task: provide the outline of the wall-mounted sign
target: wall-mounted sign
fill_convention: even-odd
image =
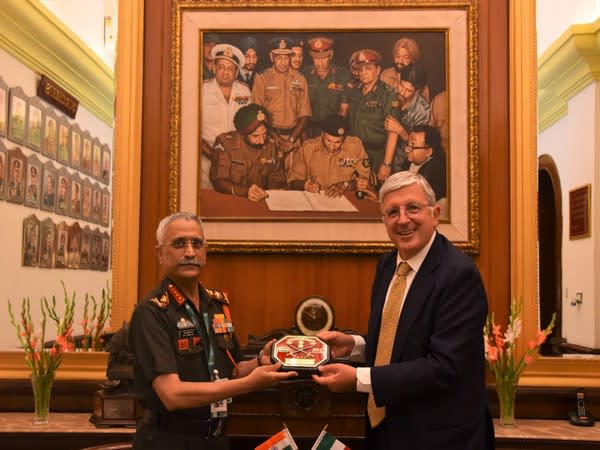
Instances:
[[[37,96],[45,100],[72,118],[75,118],[79,103],[79,101],[59,85],[45,75],[42,75],[40,82],[37,89]]]
[[[569,239],[579,239],[591,236],[590,222],[591,220],[591,185],[588,184],[569,191]]]

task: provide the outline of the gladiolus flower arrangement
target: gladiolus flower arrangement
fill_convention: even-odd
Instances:
[[[17,331],[18,337],[25,351],[25,359],[34,374],[42,375],[53,374],[61,363],[64,352],[73,350],[74,346],[72,340],[73,324],[75,305],[75,293],[70,299],[65,288],[64,299],[64,314],[61,319],[56,312],[56,299],[53,295],[51,303],[44,297],[40,301],[42,316],[40,323],[40,328],[37,333],[30,312],[30,298],[22,299],[20,318],[18,322],[13,312],[12,303],[8,302],[10,321]],[[47,318],[56,323],[57,331],[56,338],[50,348],[44,348]]]
[[[86,293],[85,297],[83,319],[81,323],[83,331],[83,336],[81,340],[81,347],[85,350],[90,350],[101,351],[103,347],[102,336],[110,316],[112,303],[111,300],[110,290],[107,286],[102,292],[102,299],[99,305],[95,297]],[[91,304],[91,313],[90,310],[90,302]]]
[[[56,299],[53,295],[51,303],[44,296],[40,301],[42,317],[38,331],[36,329],[31,314],[29,297],[22,299],[20,317],[15,317],[11,302],[8,302],[8,310],[11,323],[17,331],[18,337],[25,352],[25,360],[31,370],[31,378],[34,395],[35,408],[34,417],[34,424],[44,424],[48,422],[50,394],[56,370],[61,363],[64,352],[73,350],[74,346],[72,341],[73,321],[75,306],[75,293],[70,299],[63,284],[64,294],[64,316],[60,318],[56,310]],[[49,349],[45,345],[46,322],[48,318],[56,324],[57,334],[55,339]]]
[[[535,339],[529,341],[525,353],[519,356],[516,351],[516,342],[522,331],[522,322],[521,315],[523,308],[523,299],[517,300],[513,299],[511,303],[509,321],[506,331],[502,333],[500,325],[495,322],[495,317],[493,311],[487,318],[483,332],[484,338],[486,363],[495,379],[500,406],[500,423],[506,425],[514,425],[514,398],[520,375],[526,367],[534,362],[539,353],[539,349],[555,326],[556,313],[553,314],[551,321],[545,329],[537,331]]]

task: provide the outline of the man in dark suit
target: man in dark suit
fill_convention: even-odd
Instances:
[[[487,299],[479,272],[471,259],[456,248],[436,230],[439,220],[439,207],[435,203],[435,195],[426,180],[419,174],[403,171],[390,176],[380,189],[380,202],[386,230],[396,249],[383,255],[378,264],[372,290],[371,308],[366,339],[333,331],[320,333],[320,337],[331,345],[332,358],[344,356],[365,357],[366,366],[356,368],[350,365],[335,363],[321,367],[314,380],[336,392],[356,390],[369,394],[366,448],[377,450],[407,449],[416,450],[486,450],[494,448],[494,431],[488,408],[484,372],[485,365],[482,332],[487,312]],[[390,320],[394,308],[396,316]]]
[[[403,162],[401,170],[406,170],[420,174],[426,179],[432,188],[436,196],[437,201],[446,197],[446,167],[445,152],[441,145],[441,136],[439,130],[432,126],[425,124],[421,124],[415,126],[409,134],[405,150],[407,154],[407,159]]]

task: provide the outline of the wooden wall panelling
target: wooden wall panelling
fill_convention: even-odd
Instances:
[[[499,322],[507,323],[510,298],[510,192],[508,102],[508,78],[506,69],[508,65],[508,2],[504,0],[491,2],[483,1],[479,4],[479,73],[480,83],[479,102],[480,196],[480,232],[481,250],[477,262],[487,290],[490,311],[494,311]]]
[[[277,328],[289,326],[295,306],[305,293],[323,295],[332,301],[338,315],[337,324],[341,327],[365,329],[370,288],[377,255],[360,255],[242,254],[213,254],[209,252],[208,263],[201,277],[206,286],[228,290],[231,294],[240,340],[244,343],[248,331],[258,334]],[[491,308],[498,311],[499,318],[505,317],[510,294],[508,241],[509,231],[508,178],[507,75],[505,70],[489,70],[491,61],[498,67],[507,67],[507,1],[480,2],[479,22],[480,76],[479,96],[480,200],[481,221],[480,225],[481,251],[476,260],[487,287]],[[168,213],[168,146],[170,105],[169,101],[171,49],[171,4],[157,0],[149,0],[146,7],[143,142],[139,295],[145,294],[156,284],[161,275],[153,247],[155,241],[154,232],[158,221]],[[268,314],[260,314],[262,305]]]
[[[171,39],[171,2],[160,0],[145,0],[144,42],[143,115],[142,136],[142,168],[140,209],[139,294],[143,295],[154,287],[162,275],[156,256],[154,247],[156,243],[155,232],[158,222],[168,214],[168,171],[169,165],[170,73],[171,57],[170,53]]]

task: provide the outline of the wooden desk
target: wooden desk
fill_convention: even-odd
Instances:
[[[40,425],[32,425],[33,412],[4,413],[0,413],[0,448],[8,450],[30,450],[39,448],[42,443],[44,450],[78,450],[90,446],[120,442],[131,442],[135,430],[131,428],[97,428],[88,420],[92,413],[54,413],[51,410],[48,424]]]
[[[120,442],[130,442],[135,431],[131,428],[97,428],[89,422],[90,413],[50,413],[50,423],[46,425],[32,425],[32,412],[22,413],[6,413],[0,413],[0,448],[10,450],[29,450],[36,449],[43,443],[44,450],[78,450],[89,446]],[[526,449],[540,449],[565,450],[582,448],[595,449],[600,448],[600,426],[588,427],[577,427],[570,425],[567,421],[551,420],[517,419],[515,428],[499,427],[495,419],[497,450]],[[255,431],[249,434],[239,422],[236,426],[235,421],[243,421],[242,417],[234,418],[230,432],[231,450],[247,450],[264,441],[271,434],[269,419],[257,417],[250,421]],[[308,434],[297,421],[293,427],[295,432],[294,436],[301,449],[310,449],[318,432]],[[357,436],[362,433],[362,427],[356,430],[356,435],[343,437],[341,428],[336,435],[354,450],[364,449],[362,438]]]
[[[597,423],[594,427],[579,427],[571,425],[565,420],[516,419],[516,428],[500,427],[496,418],[494,421],[497,450],[520,449],[546,449],[563,450],[581,448],[600,448],[600,427]]]

